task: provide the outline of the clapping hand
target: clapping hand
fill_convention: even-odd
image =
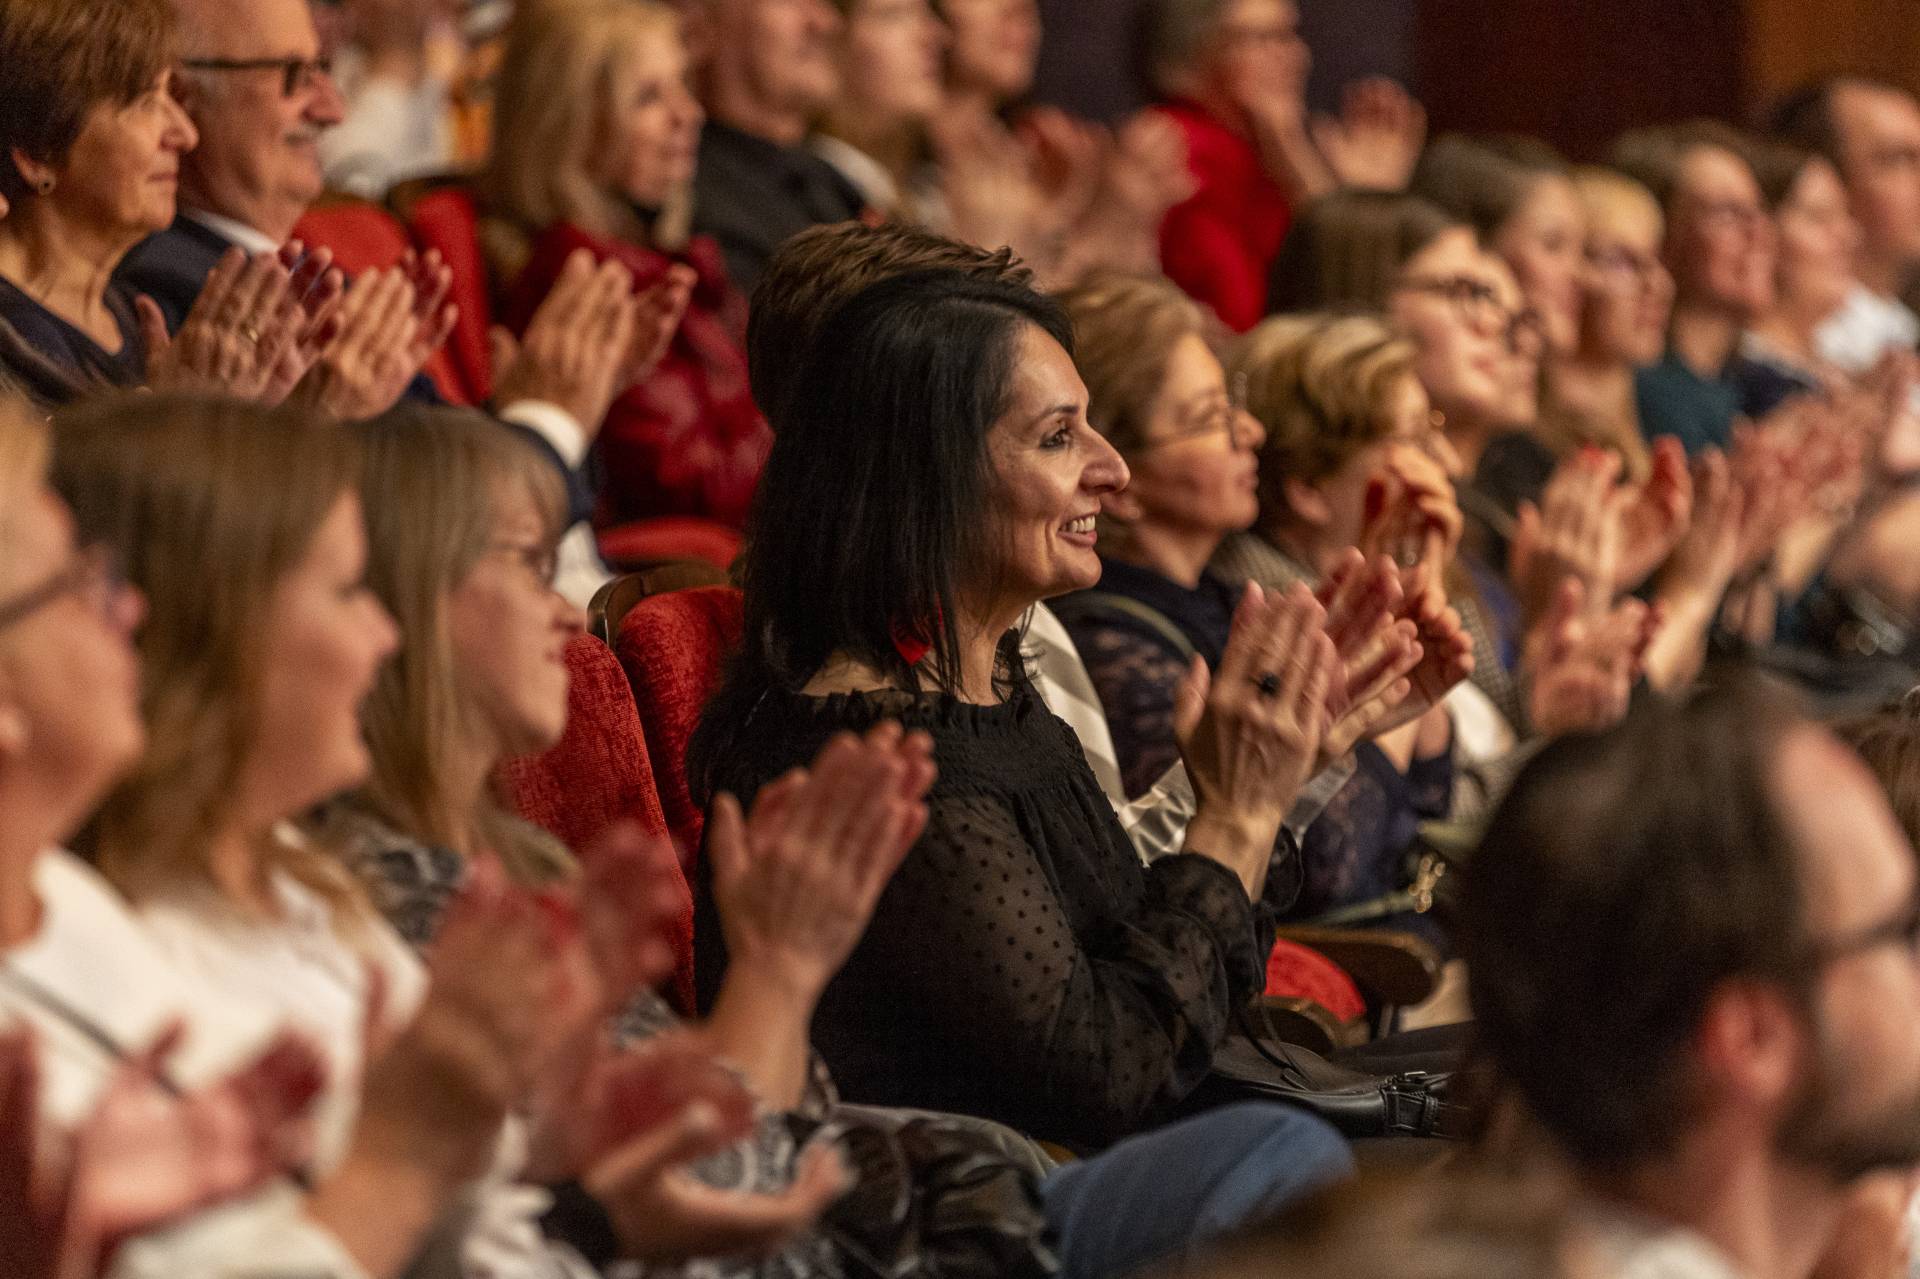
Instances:
[[[1636,599],[1624,599],[1611,609],[1597,612],[1588,609],[1583,583],[1570,577],[1562,582],[1547,614],[1526,636],[1524,665],[1528,680],[1528,713],[1534,733],[1549,737],[1578,732],[1598,732],[1613,725],[1626,715],[1633,685],[1641,675],[1647,650],[1659,624],[1659,612]]]
[[[185,1037],[177,1024],[164,1030],[150,1046],[123,1059],[59,1157],[43,1150],[39,1111],[39,1076],[32,1035],[22,1030],[0,1035],[0,1269],[26,1279],[87,1279],[114,1244],[246,1194],[305,1163],[310,1134],[305,1120],[324,1083],[321,1061],[312,1048],[286,1034],[276,1039],[246,1067],[205,1087],[184,1094],[166,1082],[168,1063]]]
[[[1653,442],[1649,476],[1621,506],[1621,534],[1615,586],[1620,592],[1634,591],[1664,564],[1687,533],[1694,509],[1695,491],[1684,448],[1676,437],[1663,437]]]
[[[730,963],[800,1000],[816,1000],[862,936],[880,893],[926,825],[925,796],[935,777],[931,740],[923,733],[906,734],[895,724],[883,724],[860,739],[845,733],[832,740],[808,769],[791,771],[760,790],[749,818],[731,795],[716,796],[708,829],[708,854],[713,870],[713,889]]]
[[[1613,600],[1618,582],[1623,509],[1631,493],[1616,486],[1621,463],[1615,455],[1588,446],[1564,461],[1549,480],[1539,508],[1523,502],[1509,548],[1509,574],[1529,622],[1544,616],[1559,598],[1561,585],[1569,577],[1579,582],[1585,608],[1602,610]]]
[[[1340,117],[1316,116],[1311,123],[1311,136],[1340,186],[1383,191],[1402,191],[1410,179],[1425,142],[1428,121],[1423,107],[1393,80],[1373,76],[1349,85],[1344,90]]]
[[[273,403],[286,392],[281,375],[283,360],[298,357],[312,326],[305,307],[307,295],[320,288],[338,289],[338,280],[323,269],[318,276],[290,271],[279,254],[265,253],[249,257],[236,247],[223,256],[210,275],[177,334],[170,337],[159,306],[143,294],[134,301],[145,347],[147,384],[155,390],[216,394]]]

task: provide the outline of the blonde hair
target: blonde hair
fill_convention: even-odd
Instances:
[[[1363,450],[1389,436],[1390,395],[1413,373],[1415,353],[1410,341],[1396,335],[1384,321],[1374,316],[1316,314],[1270,318],[1246,335],[1230,353],[1229,374],[1245,380],[1246,408],[1267,431],[1260,455],[1260,498],[1264,519],[1288,510],[1284,487],[1289,479],[1312,485],[1333,474]]]
[[[72,508],[83,540],[104,542],[122,558],[129,582],[144,593],[149,607],[137,639],[143,666],[142,715],[148,730],[144,756],[104,802],[80,845],[121,889],[134,899],[193,883],[211,883],[210,842],[232,815],[233,797],[259,732],[259,696],[264,674],[260,646],[277,587],[304,559],[322,522],[353,489],[356,464],[349,434],[308,414],[233,401],[139,394],[92,399],[55,417],[53,483]],[[262,835],[260,865],[289,875],[341,911],[343,922],[365,917],[367,907],[349,875],[324,850]]]
[[[522,5],[512,21],[495,89],[494,130],[489,160],[479,180],[493,223],[491,248],[498,258],[525,257],[524,239],[557,222],[569,222],[596,236],[625,239],[673,251],[685,245],[691,214],[690,192],[676,194],[649,231],[620,195],[608,190],[595,173],[595,159],[604,151],[611,118],[636,50],[649,42],[680,38],[681,20],[672,8],[655,0],[541,0]],[[502,242],[518,235],[518,246]]]
[[[448,598],[490,548],[501,494],[514,485],[525,486],[539,509],[548,540],[557,540],[565,525],[566,498],[558,476],[532,446],[483,416],[453,409],[396,412],[361,427],[361,487],[369,524],[369,584],[400,627],[401,650],[380,672],[361,719],[374,764],[372,778],[350,802],[422,841],[457,848],[462,830],[475,829],[518,881],[537,885],[572,873],[565,851],[486,800],[477,812],[452,811],[448,768],[456,744],[479,711],[462,692],[445,612]]]
[[[1207,313],[1184,292],[1163,278],[1117,274],[1096,276],[1057,295],[1073,325],[1075,363],[1089,391],[1088,422],[1122,453],[1134,451],[1144,443],[1146,421],[1164,384],[1173,351],[1185,337],[1210,338],[1213,326]]]

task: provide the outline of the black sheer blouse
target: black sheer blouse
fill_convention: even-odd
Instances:
[[[1143,867],[1066,725],[1054,717],[1022,678],[1004,704],[983,708],[947,696],[889,692],[812,697],[775,690],[763,697],[717,779],[718,788],[749,796],[788,769],[808,762],[834,733],[893,719],[933,735],[938,769],[928,828],[884,893],[865,938],[820,1003],[812,1038],[849,1101],[973,1113],[1081,1150],[1100,1147],[1162,1119],[1204,1076],[1237,1008],[1260,990],[1272,929],[1233,873],[1209,858],[1181,853]],[[702,861],[696,928],[697,975],[702,1003],[712,1000],[726,962]]]

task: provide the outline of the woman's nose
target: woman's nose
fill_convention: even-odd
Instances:
[[[1130,482],[1130,471],[1124,459],[1106,438],[1088,428],[1088,434],[1095,442],[1096,452],[1082,476],[1082,486],[1096,494],[1101,495],[1123,491]]]

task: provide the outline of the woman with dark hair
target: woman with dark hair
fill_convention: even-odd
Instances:
[[[1585,214],[1566,162],[1543,143],[1527,138],[1470,139],[1449,134],[1435,141],[1421,158],[1411,190],[1471,225],[1485,247],[1501,256],[1515,274],[1528,304],[1539,317],[1549,353],[1570,353],[1578,339]]]
[[[1465,230],[1465,224],[1431,202],[1401,193],[1344,189],[1322,197],[1302,210],[1274,259],[1268,279],[1267,309],[1268,313],[1355,309],[1385,311],[1400,275],[1415,255],[1451,232]]]
[[[1128,483],[1126,464],[1086,422],[1086,392],[1071,362],[1069,329],[1058,307],[1028,290],[944,271],[887,280],[858,294],[824,325],[812,349],[802,391],[770,457],[745,560],[745,642],[693,742],[689,771],[707,793],[751,794],[840,733],[892,718],[932,735],[941,776],[929,796],[930,823],[880,902],[866,936],[820,1002],[814,1041],[852,1099],[974,1113],[1080,1148],[1101,1147],[1168,1116],[1205,1075],[1235,1011],[1260,987],[1270,931],[1256,909],[1280,823],[1316,756],[1333,651],[1306,588],[1274,599],[1252,590],[1240,601],[1231,638],[1211,681],[1197,663],[1182,694],[1181,734],[1199,803],[1182,851],[1142,868],[1068,729],[1044,710],[1025,675],[1016,626],[1033,603],[1097,581],[1094,523],[1103,497]],[[697,975],[706,999],[726,967],[709,891],[700,890]]]

